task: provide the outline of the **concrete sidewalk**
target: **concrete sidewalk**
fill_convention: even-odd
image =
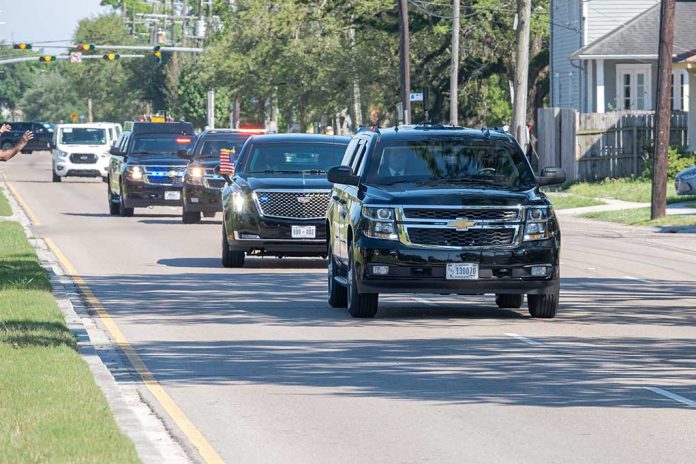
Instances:
[[[556,214],[560,216],[580,216],[589,213],[609,211],[616,211],[629,209],[648,208],[652,205],[648,203],[631,202],[613,199],[597,198],[606,204],[578,208],[574,208],[557,210]],[[673,203],[667,205],[667,215],[696,215],[696,207],[691,206],[695,202],[687,202]]]

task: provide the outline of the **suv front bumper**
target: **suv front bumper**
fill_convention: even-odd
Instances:
[[[222,203],[221,190],[217,188],[210,188],[203,185],[197,185],[186,183],[183,188],[182,193],[186,211],[192,212],[215,213],[223,211]]]
[[[411,293],[508,294],[550,294],[559,286],[559,244],[556,239],[525,242],[514,248],[498,248],[463,250],[453,250],[407,246],[397,242],[362,237],[356,243],[356,280],[359,291],[365,293]],[[446,268],[448,263],[477,263],[479,268],[479,277],[474,280],[446,280]],[[542,277],[531,276],[531,268],[545,266],[547,273]],[[388,266],[388,275],[377,275],[372,271],[375,265]]]
[[[182,190],[181,186],[161,185],[142,183],[138,183],[130,181],[125,181],[124,185],[127,207],[171,206],[182,206]],[[166,199],[167,192],[178,192],[179,199]]]
[[[285,256],[325,256],[327,251],[326,232],[326,224],[324,219],[309,220],[261,217],[250,213],[243,214],[233,213],[231,219],[226,221],[227,238],[230,250],[250,252],[257,251],[263,254],[281,254]],[[292,238],[292,226],[315,226],[315,238],[311,239],[297,238]]]

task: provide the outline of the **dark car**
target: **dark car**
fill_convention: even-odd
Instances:
[[[0,134],[0,149],[7,150],[15,146],[20,140],[25,132],[29,131],[33,132],[34,138],[28,142],[21,153],[31,153],[35,151],[51,150],[52,146],[52,141],[54,132],[52,124],[39,122],[8,122],[3,124],[7,124],[11,126],[11,130],[7,132]]]
[[[202,214],[207,217],[211,217],[222,211],[221,190],[225,183],[224,179],[220,175],[215,173],[215,167],[220,164],[220,150],[233,150],[238,154],[247,138],[255,134],[261,134],[265,132],[263,129],[257,130],[244,129],[240,130],[216,130],[203,131],[197,138],[191,154],[187,155],[190,159],[184,179],[183,194],[182,223],[187,224],[199,222]]]
[[[225,267],[243,267],[246,254],[285,256],[326,256],[326,241],[325,216],[331,188],[325,177],[326,169],[339,163],[350,138],[345,137],[302,134],[275,134],[250,137],[239,155],[234,178],[226,176],[228,183],[223,190],[222,262]]]
[[[163,206],[182,206],[181,193],[187,161],[178,157],[192,148],[195,136],[192,124],[187,122],[167,123],[135,122],[131,131],[124,131],[110,151],[111,155],[107,181],[109,210],[111,215],[132,216],[136,207]]]
[[[340,166],[329,169],[327,177],[334,185],[327,216],[329,305],[347,308],[353,317],[372,317],[377,313],[379,293],[496,294],[496,304],[502,308],[520,308],[526,293],[529,311],[533,317],[554,317],[558,309],[560,231],[550,202],[537,186],[563,182],[565,175],[560,169],[548,168],[537,179],[519,146],[511,136],[486,130],[481,131],[449,126],[404,126],[394,129],[360,133],[353,138]]]

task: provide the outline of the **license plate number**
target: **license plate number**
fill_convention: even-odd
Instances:
[[[478,279],[478,263],[448,263],[446,269],[446,280],[473,280]]]
[[[312,239],[316,238],[316,226],[292,226],[292,238]]]
[[[181,196],[181,193],[177,191],[165,191],[164,196],[165,200],[180,200]]]

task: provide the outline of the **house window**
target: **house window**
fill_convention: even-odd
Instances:
[[[620,64],[616,66],[617,74],[617,105],[619,110],[648,110],[652,109],[651,77],[651,65],[647,64]]]
[[[678,111],[689,111],[688,96],[688,73],[683,70],[678,70],[673,72],[672,76],[671,99],[671,109]]]

